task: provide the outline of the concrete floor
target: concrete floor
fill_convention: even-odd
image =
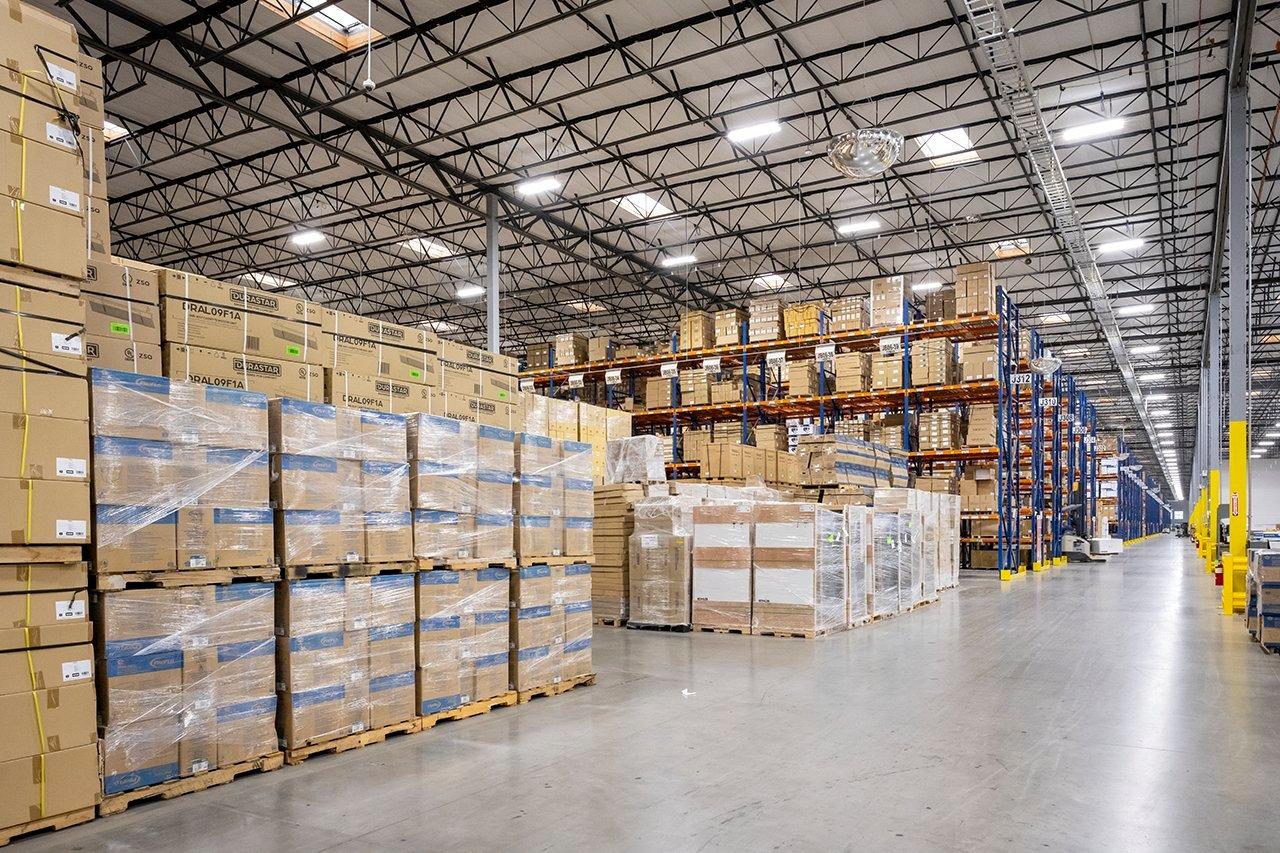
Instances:
[[[598,685],[342,755],[331,756],[21,843],[15,850],[119,849],[142,850],[799,850],[1276,850],[1275,785],[1280,773],[1280,661],[1249,645],[1241,619],[1218,615],[1211,580],[1200,571],[1186,542],[1162,536],[1098,567],[1071,565],[1002,585],[986,576],[963,579],[961,589],[920,612],[819,641],[667,634],[600,628],[595,643]]]

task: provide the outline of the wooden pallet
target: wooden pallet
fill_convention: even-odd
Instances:
[[[515,558],[494,559],[456,560],[433,559],[417,558],[416,563],[416,569],[420,571],[439,570],[468,571],[492,568],[504,568],[513,571],[517,565]]]
[[[84,561],[84,548],[80,545],[2,545],[0,549],[0,564],[51,563],[71,563]]]
[[[529,567],[541,565],[552,566],[563,566],[577,564],[593,564],[595,555],[579,555],[578,556],[536,557],[521,558],[518,562],[519,567]]]
[[[281,569],[276,566],[257,567],[194,569],[167,571],[148,571],[117,573],[94,573],[96,589],[104,591],[118,591],[126,589],[154,587],[171,588],[200,585],[222,585],[240,581],[273,582],[281,579]]]
[[[238,776],[255,772],[268,772],[280,768],[284,762],[283,753],[277,751],[251,760],[207,771],[203,773],[104,797],[98,807],[98,814],[103,817],[125,811],[132,805],[156,799],[166,800],[231,782]]]
[[[513,706],[517,704],[518,694],[514,691],[509,691],[495,697],[468,703],[452,709],[425,716],[419,718],[422,730],[430,729],[440,722],[464,719],[487,713],[496,708]]]
[[[806,631],[759,630],[752,629],[752,634],[759,636],[807,639],[813,639],[825,636],[830,632],[826,630]]]
[[[637,623],[628,621],[626,624],[627,628],[651,631],[685,633],[691,631],[691,625],[671,625],[659,624]]]
[[[627,620],[622,618],[597,616],[593,620],[593,624],[598,625],[602,625],[610,627],[623,627],[627,625]]]
[[[537,698],[555,696],[580,686],[587,686],[595,683],[596,673],[591,673],[578,677],[562,681],[558,683],[519,691],[517,695],[519,704],[525,704]]]
[[[25,836],[46,831],[54,831],[85,823],[95,818],[97,814],[95,807],[91,806],[85,808],[8,827],[0,828],[0,846],[4,846]]]
[[[714,626],[695,625],[691,626],[694,631],[701,632],[723,634],[746,635],[750,635],[752,631],[748,628],[731,628]]]
[[[415,733],[421,731],[421,718],[414,719],[352,734],[333,739],[283,750],[284,762],[290,765],[296,765],[313,756],[330,753],[336,754],[382,742],[390,736]]]
[[[417,569],[415,563],[410,561],[401,562],[300,565],[286,566],[282,568],[283,578],[289,580],[305,579],[314,577],[318,578],[367,577],[389,574],[411,573]]]

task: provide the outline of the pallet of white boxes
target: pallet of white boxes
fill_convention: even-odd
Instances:
[[[836,507],[791,500],[773,489],[684,482],[646,484],[648,496],[635,503],[635,530],[630,539],[630,627],[642,628],[695,629],[723,633],[813,637],[920,607],[957,583],[959,560],[959,497],[905,488],[875,489],[871,505]],[[622,468],[622,452],[611,448],[611,475],[634,474],[636,467]]]

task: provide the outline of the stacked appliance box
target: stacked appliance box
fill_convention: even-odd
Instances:
[[[85,353],[89,366],[158,376],[162,374],[160,309],[159,304],[159,272],[142,268],[120,259],[90,255],[82,291],[86,309]]]
[[[542,563],[522,566],[510,573],[510,642],[509,679],[513,690],[524,691],[550,685],[559,681],[563,658],[565,638],[563,632],[565,625],[562,613],[558,619],[555,607],[556,578],[550,565]]]
[[[561,465],[564,445],[577,443],[565,440],[558,441],[547,436],[523,433],[516,437],[517,482],[515,492],[516,554],[521,563],[562,556],[565,545],[564,515],[565,501],[565,481]],[[576,506],[576,496],[570,500]]]
[[[654,496],[637,500],[634,505],[635,528],[629,539],[629,623],[647,626],[687,627],[691,625],[693,510],[701,500],[684,496]]]
[[[414,573],[393,573],[366,577],[321,577],[282,581],[278,586],[275,613],[275,645],[279,734],[282,747],[293,751],[364,731],[409,721],[416,715],[416,611]]]
[[[751,607],[752,633],[801,634],[811,636],[845,629],[848,623],[847,576],[843,519],[840,513],[818,505],[806,503],[758,503],[754,506],[751,556],[753,601]]]
[[[753,504],[748,501],[703,505],[693,509],[692,595],[692,622],[695,627],[750,632],[752,615],[751,527]]]
[[[401,413],[430,410],[433,392],[439,385],[439,338],[431,331],[326,308],[321,311],[319,338],[324,375],[326,401],[339,406]]]
[[[629,540],[635,525],[634,505],[645,496],[645,486],[626,481],[598,487],[594,493],[592,592],[593,609],[596,618],[617,622],[630,619],[630,577]],[[636,467],[619,464],[618,472],[637,473]],[[650,439],[656,442],[656,436],[638,436],[627,440],[632,442]],[[655,470],[662,473],[662,464],[659,458]],[[649,468],[652,473],[654,466],[650,463]]]
[[[414,518],[414,553],[421,566],[446,565],[453,561],[466,561],[474,558],[476,500],[477,428],[475,424],[439,415],[420,413],[409,417],[409,436],[411,479],[411,496]]]
[[[564,440],[560,442],[557,474],[561,483],[553,490],[561,495],[561,515],[563,526],[563,555],[574,557],[590,557],[593,552],[594,506],[593,445],[577,441]]]
[[[848,617],[847,624],[852,627],[870,620],[872,615],[870,607],[874,568],[872,510],[867,506],[848,505],[844,507],[848,573]]]
[[[509,688],[509,601],[510,571],[504,567],[481,567],[474,570],[435,569],[419,571],[417,575],[417,710],[423,716],[448,712],[469,704],[501,696]]]

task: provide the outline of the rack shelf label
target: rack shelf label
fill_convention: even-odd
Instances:
[[[676,362],[665,362],[660,367],[660,373],[661,377],[670,379],[678,376],[678,366]]]
[[[882,355],[896,355],[901,353],[903,348],[901,336],[884,337],[879,339],[879,350]]]
[[[1030,386],[1032,382],[1032,375],[1029,371],[1010,374],[1010,385],[1015,386]]]
[[[714,356],[712,357],[707,357],[702,360],[702,367],[705,373],[718,373],[721,369],[721,356]]]
[[[605,374],[605,379],[606,385],[620,386],[622,384],[621,369],[615,369],[611,370],[607,370]]]
[[[770,365],[785,363],[786,359],[786,350],[775,350],[766,353],[766,363]]]
[[[568,374],[568,387],[573,388],[584,388],[584,374],[580,373]]]
[[[835,344],[823,344],[815,347],[814,356],[816,361],[821,362],[833,361],[835,354]]]

